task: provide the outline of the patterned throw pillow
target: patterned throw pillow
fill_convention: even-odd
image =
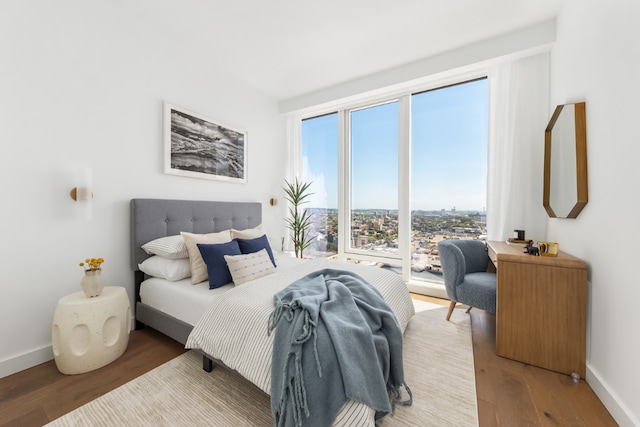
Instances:
[[[171,236],[168,236],[155,239],[141,246],[141,247],[147,254],[156,255],[166,258],[173,259],[183,259],[189,257],[184,239],[181,235],[175,235]]]
[[[250,254],[230,256],[232,255],[224,255],[230,273],[233,281],[236,286],[267,275],[273,273],[275,270],[266,248]]]

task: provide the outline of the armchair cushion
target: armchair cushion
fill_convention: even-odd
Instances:
[[[470,273],[465,276],[465,280],[458,286],[456,290],[458,298],[458,301],[486,311],[493,314],[496,314],[496,276],[494,273],[482,272]]]

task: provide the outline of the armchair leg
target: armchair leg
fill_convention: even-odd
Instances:
[[[447,315],[446,314],[446,319],[448,322],[456,305],[456,301],[451,300],[450,303]]]

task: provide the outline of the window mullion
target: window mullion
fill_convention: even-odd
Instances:
[[[411,192],[411,148],[410,144],[411,114],[411,95],[405,95],[399,99],[398,146],[398,192],[399,196],[398,203],[398,214],[399,226],[398,230],[399,240],[399,254],[401,259],[402,273],[403,280],[408,281],[411,277],[411,246],[412,242],[411,233],[411,202],[410,198]]]
[[[341,109],[338,113],[338,160],[339,164],[338,173],[338,214],[339,222],[338,237],[338,260],[346,260],[346,251],[350,236],[350,191],[349,187],[351,171],[350,168],[350,157],[349,128],[348,111]]]

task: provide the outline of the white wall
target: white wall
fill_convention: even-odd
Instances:
[[[638,122],[640,91],[640,4],[635,0],[568,0],[558,19],[557,42],[552,51],[551,70],[551,105],[586,101],[587,115],[587,143],[589,186],[589,202],[576,220],[549,219],[547,240],[559,242],[561,248],[587,261],[590,268],[590,296],[587,380],[607,406],[620,425],[640,425],[640,338],[636,306],[640,298],[637,243],[640,237],[638,225],[639,196],[637,170],[640,153],[640,129]]]
[[[58,298],[78,290],[82,272],[78,263],[88,257],[105,257],[103,269],[108,285],[122,285],[133,295],[133,275],[129,263],[129,199],[137,197],[174,198],[263,202],[264,223],[276,242],[283,233],[282,202],[274,209],[267,204],[270,197],[279,196],[286,165],[285,127],[275,102],[222,71],[216,60],[170,38],[166,32],[153,27],[109,0],[65,0],[57,1],[3,2],[0,10],[0,198],[2,205],[0,228],[0,377],[50,359],[51,321]],[[162,171],[162,104],[163,99],[248,132],[248,185],[164,175]],[[95,197],[91,221],[77,216],[69,192],[74,186],[74,172],[80,165],[93,168]]]

